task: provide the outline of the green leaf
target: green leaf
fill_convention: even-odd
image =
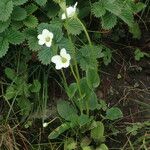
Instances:
[[[91,49],[91,46],[87,45],[86,45],[84,46],[78,51],[77,56],[77,62],[79,62],[80,67],[84,70],[86,70],[91,67],[92,68],[98,67],[97,66],[97,60],[95,59],[100,58],[103,56],[102,51],[102,47],[93,45]]]
[[[111,13],[107,12],[103,17],[102,15],[102,28],[108,30],[113,28],[117,23],[117,17]]]
[[[95,149],[97,150],[109,150],[107,146],[105,144],[101,144],[100,146]]]
[[[35,0],[36,3],[41,6],[45,5],[47,2],[47,0]]]
[[[13,19],[11,20],[19,21],[23,20],[27,17],[27,13],[25,9],[18,6],[16,6],[13,11],[12,14],[11,18]]]
[[[25,38],[24,34],[19,31],[15,30],[16,29],[12,29],[10,28],[6,33],[6,37],[9,43],[14,44],[18,44],[22,43],[25,39]]]
[[[25,8],[28,15],[30,15],[34,13],[38,8],[35,4],[31,3],[32,4],[27,5]]]
[[[106,12],[105,6],[104,5],[105,1],[103,0],[99,0],[99,1],[92,4],[92,9],[91,10],[95,17],[102,17]]]
[[[16,21],[12,20],[11,22],[11,26],[13,29],[17,29],[17,30],[21,29],[24,25],[23,25],[22,21]]]
[[[20,108],[20,112],[21,110],[20,114],[24,116],[28,116],[31,110],[31,103],[28,99],[24,97],[19,97],[21,98],[17,98],[17,104]]]
[[[73,123],[77,116],[77,110],[71,105],[69,105],[71,104],[67,101],[62,100],[58,102],[57,105],[57,110],[60,116],[64,119],[68,121],[73,121]]]
[[[11,21],[10,20],[9,18],[6,22],[4,22],[0,21],[0,33],[1,33],[6,30],[9,26]]]
[[[136,22],[132,25],[134,26],[129,27],[130,34],[131,32],[133,34],[133,38],[140,39],[141,35],[141,31],[138,23]]]
[[[134,22],[134,18],[132,12],[129,7],[125,6],[123,2],[119,0],[112,0],[114,1],[110,0],[107,0],[105,3],[105,9],[106,9],[113,14],[117,16],[130,26],[132,26]]]
[[[91,120],[88,115],[83,114],[79,116],[78,119],[78,123],[80,126],[81,127],[89,123]]]
[[[6,90],[5,97],[8,101],[9,100],[15,97],[17,92],[14,87],[15,86],[12,85],[8,86]]]
[[[36,93],[40,91],[41,87],[41,85],[39,81],[38,80],[34,80],[33,83],[30,88],[30,91]]]
[[[73,84],[70,84],[67,90],[68,97],[71,99],[73,98],[78,88],[77,89],[77,84],[75,83],[71,83]]]
[[[55,139],[61,134],[71,128],[72,127],[68,125],[70,124],[64,123],[62,124],[51,132],[48,137],[50,139]]]
[[[127,24],[128,24],[129,28],[131,25],[132,27],[134,23],[134,19],[133,15],[131,11],[128,10],[130,9],[124,9],[120,15],[119,17]]]
[[[90,92],[90,94],[87,99],[88,103],[88,106],[90,110],[93,110],[97,109],[99,105],[98,106],[98,102],[96,94],[94,92]]]
[[[80,144],[80,145],[83,149],[84,150],[84,146],[85,147],[89,146],[92,141],[89,137],[86,136],[82,138]]]
[[[86,77],[88,85],[91,89],[98,87],[100,83],[100,79],[98,74],[97,69],[92,68],[88,68],[86,72]]]
[[[145,54],[139,49],[137,48],[134,53],[135,57],[135,60],[139,61],[143,58]]]
[[[38,51],[42,48],[41,47],[38,43],[38,41],[36,37],[31,37],[29,38],[28,39],[28,45],[30,50],[34,51]],[[43,60],[44,58],[44,53],[46,53],[49,51],[46,52],[46,50],[42,51],[44,52],[39,52],[39,58],[42,59],[40,60],[44,62]],[[49,61],[48,63],[50,63]],[[45,62],[45,63],[46,63],[47,62]]]
[[[51,58],[55,55],[57,54],[57,47],[53,46],[49,48],[46,47],[42,47],[38,54],[38,57],[42,64],[47,65],[51,63]]]
[[[134,13],[137,13],[144,9],[146,6],[147,5],[141,2],[139,2],[135,4]]]
[[[13,4],[16,5],[21,5],[27,2],[29,0],[13,0]]]
[[[94,149],[90,146],[86,146],[81,149],[83,150],[92,150]]]
[[[31,15],[29,16],[23,21],[24,25],[25,25],[29,28],[33,28],[37,27],[38,23],[38,20],[35,16]]]
[[[58,5],[55,3],[51,1],[48,3],[47,4],[45,9],[47,10],[47,16],[51,18],[55,17],[58,13],[60,9],[59,5]]]
[[[70,54],[73,58],[72,53],[73,46],[70,40],[68,39],[63,37],[59,42],[60,43],[57,43],[60,49],[65,48],[69,54]]]
[[[12,0],[0,0],[0,21],[4,21],[4,22],[8,20],[13,10],[13,4]]]
[[[65,140],[64,145],[64,150],[73,150],[77,148],[77,142],[72,138],[67,138],[69,139]]]
[[[96,127],[94,127],[91,131],[91,138],[95,140],[97,142],[103,142],[104,138],[104,126],[102,122],[98,121],[96,123]]]
[[[4,56],[7,52],[9,47],[9,44],[7,40],[1,37],[0,38],[0,58]]]
[[[112,54],[111,50],[109,48],[105,47],[104,46],[103,55],[103,61],[106,66],[111,62]]]
[[[69,34],[78,35],[80,34],[83,29],[82,25],[80,24],[77,18],[70,18],[72,19],[67,19],[64,25]]]
[[[14,70],[10,68],[6,67],[8,68],[5,68],[5,73],[8,79],[12,80],[13,81],[16,77],[17,76]]]
[[[109,109],[107,109],[106,114],[106,119],[112,120],[112,121],[123,117],[123,114],[121,110],[117,107],[113,107]]]
[[[37,51],[41,49],[41,47],[38,43],[37,33],[36,29],[30,28],[28,28],[24,30],[24,32],[25,36],[28,41],[28,45],[30,50],[35,51]]]

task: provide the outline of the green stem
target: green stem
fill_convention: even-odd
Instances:
[[[72,66],[70,64],[71,71],[77,83],[78,88],[80,97],[81,99],[79,101],[79,105],[81,114],[83,114],[83,110],[81,101],[82,97],[82,94],[80,86],[80,82],[77,77],[74,71]]]
[[[68,85],[66,79],[63,69],[61,69],[62,77],[63,75],[64,84],[66,91],[68,89]]]
[[[90,46],[92,46],[92,43],[88,33],[85,26],[84,25],[78,17],[77,19],[78,21],[81,25],[84,31]]]

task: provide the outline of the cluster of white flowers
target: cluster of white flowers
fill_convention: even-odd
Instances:
[[[70,54],[67,53],[65,48],[62,48],[60,51],[60,55],[56,55],[52,57],[51,61],[56,64],[55,68],[58,70],[60,69],[69,67],[71,58]],[[54,35],[53,34],[53,33],[46,29],[45,28],[42,32],[42,34],[39,34],[37,38],[38,38],[39,41],[38,42],[39,45],[44,45],[44,43],[47,47],[51,47]],[[73,17],[76,13],[76,11],[77,1],[74,6],[70,6],[66,8],[66,12],[62,14],[61,20],[62,18],[62,20]]]

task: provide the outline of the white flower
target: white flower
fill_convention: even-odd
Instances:
[[[40,45],[44,45],[44,44],[48,47],[50,47],[52,43],[53,35],[54,34],[46,29],[45,28],[42,32],[42,34],[39,34],[37,38],[39,39],[38,44]]]
[[[73,7],[71,6],[67,8],[66,9],[66,14],[64,13],[62,14],[62,18],[61,19],[63,20],[67,18],[68,17],[69,18],[73,17],[75,15],[76,11],[77,1]],[[67,13],[67,16],[66,15]]]
[[[55,68],[58,70],[63,68],[67,68],[70,64],[71,56],[68,54],[67,53],[65,48],[63,48],[62,50],[61,48],[60,55],[56,55],[52,57],[51,61],[56,64]]]
[[[43,126],[44,128],[48,126],[48,123],[45,122],[44,124],[43,122]]]

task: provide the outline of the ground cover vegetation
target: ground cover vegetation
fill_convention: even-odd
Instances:
[[[131,150],[149,150],[150,146],[150,75],[150,64],[149,59],[150,55],[149,51],[150,47],[150,0],[86,0],[82,1],[68,0],[1,0],[0,3],[0,103],[0,150],[18,150],[22,149],[27,150],[106,150],[110,149]]]

